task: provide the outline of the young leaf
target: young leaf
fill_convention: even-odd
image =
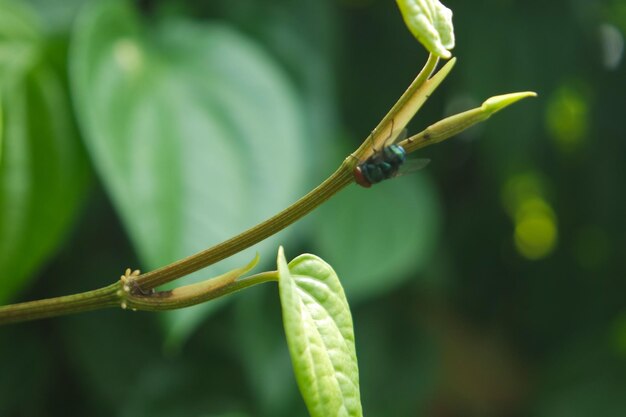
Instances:
[[[318,257],[308,254],[301,255],[287,264],[281,246],[278,255],[279,288],[285,332],[294,370],[299,387],[308,409],[312,417],[362,417],[359,387],[358,368],[354,340],[354,332],[351,314],[341,283],[332,268]]]
[[[396,0],[401,12],[405,23],[411,32],[416,38],[430,53],[446,59],[451,57],[451,50],[455,44],[454,31],[452,23],[452,11],[437,0]]]

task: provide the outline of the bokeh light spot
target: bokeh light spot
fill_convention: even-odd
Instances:
[[[589,110],[587,101],[583,94],[576,88],[566,86],[561,88],[550,96],[546,112],[546,120],[548,131],[550,135],[559,149],[564,152],[570,152],[578,149],[583,143],[589,128]]]
[[[551,206],[544,198],[545,188],[543,177],[537,172],[530,171],[513,177],[506,182],[502,192],[503,205],[514,222],[514,240],[517,251],[524,257],[531,260],[535,260],[543,258],[550,254],[557,245],[558,235],[557,219],[556,214]]]
[[[514,239],[516,247],[520,254],[528,259],[535,260],[543,258],[550,254],[556,246],[557,238],[557,228],[554,219],[545,212],[539,211],[526,214],[516,223]]]
[[[544,194],[544,182],[540,175],[534,172],[526,172],[528,173],[519,174],[514,176],[506,182],[502,194],[502,202],[508,213],[513,219],[516,215],[517,211],[524,202],[537,196],[540,196]]]
[[[136,42],[130,39],[119,39],[114,46],[114,57],[117,64],[125,71],[129,73],[137,73],[142,68],[143,62],[143,54]]]
[[[555,217],[554,211],[546,201],[537,196],[530,196],[522,201],[519,205],[515,213],[515,217],[516,223],[519,223],[530,217],[538,217],[536,216],[546,217],[554,221]]]

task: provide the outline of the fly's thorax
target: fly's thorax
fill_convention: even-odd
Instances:
[[[394,144],[387,147],[383,149],[384,160],[391,164],[401,165],[406,159],[406,152],[402,146]]]

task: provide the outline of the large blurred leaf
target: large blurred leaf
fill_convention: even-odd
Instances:
[[[351,300],[367,298],[396,287],[424,268],[434,250],[439,232],[439,218],[437,196],[431,182],[424,175],[410,175],[380,184],[368,190],[355,186],[349,187],[326,204],[317,220],[318,224],[316,236],[317,252],[332,264],[342,277],[342,284]]]
[[[299,256],[287,264],[282,247],[278,254],[279,289],[285,332],[296,379],[305,402],[312,417],[336,416],[341,417],[359,417],[363,416],[360,398],[358,369],[351,312],[339,279],[331,267],[319,258],[309,254]]]
[[[337,144],[338,128],[339,124],[336,93],[337,83],[335,79],[337,72],[335,60],[338,56],[336,52],[340,44],[337,28],[339,26],[336,3],[332,0],[300,0],[296,2],[289,0],[239,0],[235,3],[229,0],[218,0],[198,6],[210,9],[209,14],[223,15],[243,30],[250,33],[284,64],[302,96],[306,110],[305,120],[310,141],[309,155],[314,155],[306,161],[312,165],[313,170],[309,183],[315,185],[329,174],[338,164],[338,160],[328,159],[329,147]]]
[[[60,71],[49,64],[43,39],[39,38],[35,21],[27,11],[5,1],[0,3],[0,92],[1,96],[0,155],[0,303],[5,302],[15,291],[24,286],[25,280],[55,249],[69,226],[85,188],[88,176],[86,159],[76,135],[66,91]]]
[[[78,111],[89,150],[146,268],[156,268],[226,239],[272,214],[294,200],[302,191],[303,125],[300,105],[281,71],[254,43],[226,26],[167,19],[147,28],[130,8],[119,2],[104,2],[87,10],[77,25],[71,62]],[[171,317],[180,337],[189,332],[214,302],[175,313]],[[251,253],[244,253],[229,259],[204,272],[202,277],[220,274],[240,264]],[[263,254],[266,248],[275,248],[275,241],[270,240],[255,248]]]

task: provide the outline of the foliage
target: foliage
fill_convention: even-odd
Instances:
[[[0,59],[0,158],[0,270],[3,278],[0,287],[0,303],[6,303],[15,292],[23,289],[41,262],[55,252],[75,216],[89,180],[88,164],[76,133],[64,78],[65,67],[57,62],[53,54],[62,52],[47,44],[35,17],[30,10],[18,4],[1,3],[0,38],[3,53]]]
[[[257,249],[267,263],[278,242],[318,254],[334,266],[353,305],[363,407],[370,415],[590,415],[624,415],[626,341],[623,212],[624,145],[620,106],[625,85],[619,42],[626,30],[626,15],[620,1],[477,4],[452,0],[445,3],[454,10],[459,65],[409,129],[416,132],[446,114],[465,109],[502,90],[538,88],[542,102],[518,107],[454,142],[425,152],[432,162],[427,170],[367,190],[347,190],[318,212]],[[127,267],[154,268],[222,240],[277,211],[325,177],[351,147],[367,135],[426,59],[402,24],[398,10],[389,2],[272,1],[258,0],[195,2],[186,0],[122,2],[29,0],[20,3],[0,1],[1,150],[0,175],[0,299],[2,303],[64,294],[108,284]],[[153,416],[305,416],[281,331],[276,288],[258,288],[216,302],[162,316],[106,311],[0,329],[0,414],[24,416],[86,415]],[[217,276],[252,258],[249,251],[204,273]],[[166,354],[161,351],[164,334],[169,337]]]
[[[278,256],[279,285],[285,331],[297,381],[306,403],[312,417],[336,416],[347,417],[362,417],[354,332],[351,314],[343,289],[335,271],[327,264],[316,256],[308,254],[298,256],[288,264],[281,246]]]

